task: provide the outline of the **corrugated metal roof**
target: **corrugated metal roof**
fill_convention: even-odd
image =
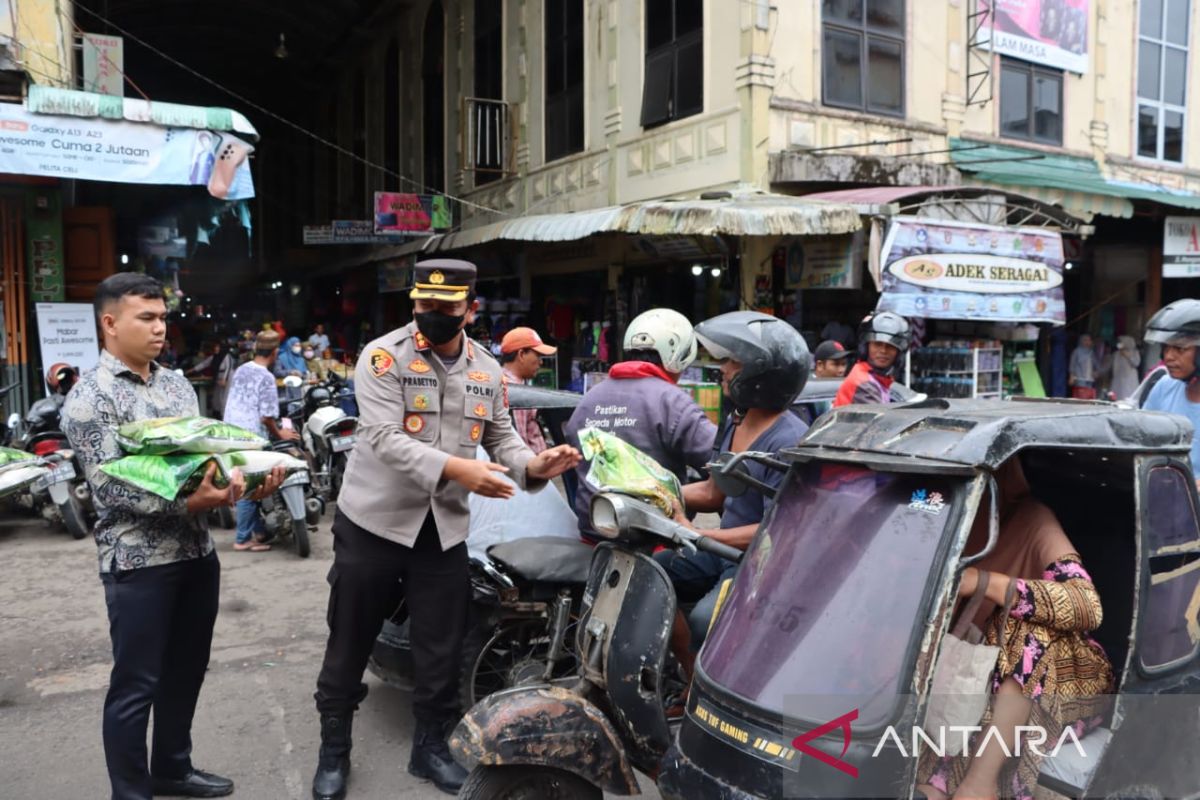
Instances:
[[[852,205],[831,203],[806,198],[757,192],[740,192],[723,199],[656,200],[576,212],[525,216],[437,237],[421,249],[426,252],[462,249],[494,240],[553,242],[578,240],[605,233],[620,233],[652,236],[687,235],[704,236],[718,235],[749,236],[799,235],[829,235],[850,233],[861,228],[859,213]]]

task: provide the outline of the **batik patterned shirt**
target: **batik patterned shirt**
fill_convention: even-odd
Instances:
[[[185,377],[152,363],[148,382],[105,349],[96,368],[85,373],[69,395],[64,407],[63,427],[90,484],[99,518],[94,530],[101,573],[118,572],[200,558],[214,550],[203,516],[188,516],[185,497],[170,501],[102,473],[99,466],[124,456],[117,439],[117,429],[123,424],[144,419],[199,415],[196,391]]]
[[[263,418],[278,418],[280,413],[278,391],[275,378],[269,369],[252,361],[239,367],[235,374],[228,394],[224,416],[224,421],[267,437],[269,434]]]

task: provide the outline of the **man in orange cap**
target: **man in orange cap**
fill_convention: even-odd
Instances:
[[[507,384],[523,384],[533,379],[541,367],[541,357],[556,354],[557,348],[545,344],[537,332],[529,327],[517,327],[507,333],[501,341],[501,358],[504,379]],[[535,409],[513,410],[516,432],[536,455],[547,448]]]

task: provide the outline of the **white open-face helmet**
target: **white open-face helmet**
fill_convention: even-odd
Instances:
[[[652,309],[639,315],[630,323],[625,332],[623,347],[626,352],[633,350],[652,350],[658,353],[666,371],[678,374],[687,369],[695,360],[697,353],[697,344],[692,324],[681,314],[671,309]]]

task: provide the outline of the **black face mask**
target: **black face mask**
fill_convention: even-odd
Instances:
[[[434,345],[442,345],[452,341],[460,331],[465,315],[457,316],[449,315],[436,311],[414,313],[414,316],[418,330]]]

